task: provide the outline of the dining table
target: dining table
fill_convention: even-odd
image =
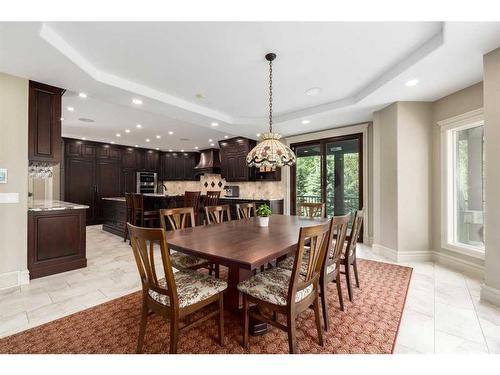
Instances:
[[[227,282],[228,286],[224,299],[226,308],[233,311],[240,311],[242,300],[237,287],[238,283],[248,279],[263,266],[271,262],[294,252],[297,246],[300,228],[326,223],[329,219],[321,218],[310,218],[301,216],[279,215],[271,215],[268,226],[264,227],[259,226],[257,218],[253,217],[248,219],[236,220],[167,232],[167,239],[170,249],[202,257],[210,262],[222,265],[228,268]]]

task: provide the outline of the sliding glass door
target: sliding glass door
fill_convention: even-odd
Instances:
[[[297,205],[302,202],[324,202],[326,206],[326,213],[327,217],[349,214],[353,217],[356,210],[363,208],[362,195],[362,134],[351,135],[291,145],[297,156],[296,166],[292,167],[291,184],[291,213],[295,214],[297,210]]]

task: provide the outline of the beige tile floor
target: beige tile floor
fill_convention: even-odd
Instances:
[[[481,281],[477,279],[430,262],[415,262],[409,264],[414,270],[395,351],[397,353],[500,353],[500,309],[479,300],[479,294]],[[34,280],[29,285],[0,291],[0,338],[94,306],[140,289],[140,283],[130,247],[118,237],[101,230],[100,226],[87,227],[87,247],[88,267],[82,269]],[[385,259],[373,253],[370,247],[360,244],[359,251],[361,258],[380,260]]]

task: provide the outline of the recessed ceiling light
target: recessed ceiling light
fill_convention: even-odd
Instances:
[[[209,139],[209,142],[213,142],[213,140],[211,139]]]
[[[310,120],[304,119],[306,120],[302,120],[301,123],[305,125],[310,123]]]
[[[69,106],[68,108],[67,106],[67,110],[70,111],[74,111],[74,107]]]
[[[87,98],[87,94],[83,92],[80,92],[79,95],[79,97],[83,98]]]
[[[136,148],[140,146],[136,145],[133,147],[137,147]]]
[[[158,146],[156,149],[157,150],[159,150]]]
[[[412,79],[408,81],[404,84],[408,87],[415,86],[419,83],[419,80],[417,79]]]
[[[148,138],[144,141],[149,142],[150,142],[150,139]]]
[[[184,149],[179,150],[182,152],[184,152]]]
[[[156,135],[156,139],[160,139],[162,137],[160,135]]]
[[[197,146],[195,146],[194,149],[198,150],[200,148]]]
[[[175,133],[173,131],[169,131],[168,133],[169,135],[173,135]]]
[[[83,137],[80,139],[85,140],[86,140],[86,137]]]
[[[174,150],[170,149],[169,148],[169,152],[172,152]]]
[[[141,99],[136,98],[135,97],[132,101],[133,104],[140,105],[143,103]]]
[[[216,127],[219,125],[217,122],[211,122],[211,126]]]
[[[212,147],[216,145],[213,143],[211,143],[210,146],[212,146]]]
[[[136,128],[142,128],[142,125],[140,124],[136,124]]]
[[[125,131],[126,133],[130,133],[130,129],[126,129]]]
[[[225,135],[224,138],[227,139],[230,137],[227,135]]]
[[[60,120],[63,121],[64,121],[64,117],[61,117]]]
[[[257,133],[256,136],[259,137],[261,136],[261,133]]]
[[[311,88],[307,90],[306,90],[305,94],[309,96],[315,96],[319,95],[322,91],[322,89],[317,87],[313,87],[315,88]]]
[[[110,142],[111,144],[115,144],[115,142],[113,141]]]
[[[121,134],[120,133],[116,133],[116,137],[121,137]]]

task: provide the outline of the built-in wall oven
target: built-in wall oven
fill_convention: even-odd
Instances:
[[[149,172],[137,172],[137,179],[136,177],[137,185],[137,193],[156,193],[157,185],[157,173]]]

